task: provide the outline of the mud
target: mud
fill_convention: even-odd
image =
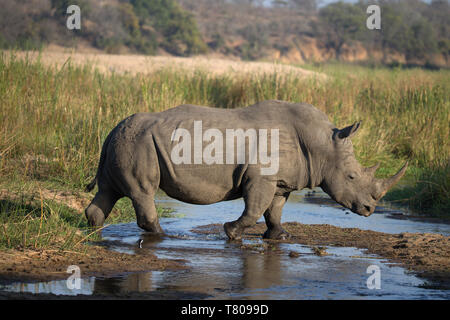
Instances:
[[[80,267],[81,275],[84,277],[96,276],[97,277],[105,277],[135,272],[139,272],[153,270],[176,270],[185,269],[184,261],[180,260],[176,260],[159,259],[155,255],[148,251],[138,251],[134,254],[121,253],[113,251],[97,246],[91,246],[84,252],[78,252],[51,250],[16,250],[0,251],[0,283],[11,283],[16,281],[25,282],[31,282],[55,280],[60,279],[67,279],[69,275],[66,271],[69,265],[76,265]]]
[[[342,228],[330,225],[308,225],[295,222],[287,222],[282,225],[292,236],[287,240],[268,240],[264,242],[279,242],[296,243],[311,246],[313,251],[318,255],[326,255],[320,246],[353,247],[366,250],[370,254],[374,254],[398,264],[415,273],[420,277],[429,281],[431,288],[434,283],[439,283],[440,288],[450,289],[450,237],[431,233],[409,233],[391,234],[354,228]],[[195,228],[191,231],[201,234],[219,234],[224,232],[221,224],[211,224]],[[259,223],[254,227],[247,229],[243,239],[260,238],[266,229],[265,223]],[[290,257],[296,253],[289,253]]]

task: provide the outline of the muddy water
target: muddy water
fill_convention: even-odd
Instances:
[[[161,218],[161,224],[167,235],[163,237],[152,237],[141,231],[134,223],[108,226],[102,235],[110,244],[111,250],[134,253],[140,250],[150,250],[160,258],[183,259],[190,269],[178,271],[156,271],[124,275],[112,278],[89,278],[82,281],[81,290],[69,290],[65,281],[27,284],[19,283],[10,285],[2,289],[19,292],[67,294],[124,294],[132,292],[147,292],[164,290],[204,294],[211,299],[450,299],[450,291],[423,288],[424,282],[404,269],[355,248],[326,248],[329,255],[321,257],[314,255],[310,247],[297,244],[277,244],[269,249],[261,250],[262,240],[244,242],[251,250],[242,248],[242,243],[228,242],[224,233],[217,235],[198,234],[191,231],[194,227],[215,223],[223,223],[237,218],[243,210],[243,201],[239,200],[204,206],[187,205],[161,195],[157,201],[162,206],[174,208],[183,218]],[[353,227],[390,233],[411,232],[429,232],[450,235],[450,225],[415,221],[402,218],[401,212],[378,208],[378,212],[368,218],[360,217],[334,205],[320,191],[305,197],[304,191],[292,195],[284,209],[283,221],[296,221],[309,224],[330,224],[343,227]],[[371,264],[380,267],[380,289],[369,289],[366,282],[372,274],[366,272]],[[293,258],[288,255],[290,251],[298,252],[301,256]]]

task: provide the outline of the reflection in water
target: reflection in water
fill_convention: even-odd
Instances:
[[[94,288],[92,294],[105,295],[111,294],[113,295],[124,294],[132,292],[138,292],[140,293],[153,291],[152,282],[152,276],[151,272],[145,272],[141,273],[135,273],[128,275],[125,277],[101,278],[96,279],[94,284]]]
[[[242,287],[251,289],[258,288],[267,288],[282,283],[281,258],[274,254],[248,254],[243,257],[241,273],[242,273]]]
[[[154,247],[160,243],[165,239],[165,236],[163,235],[147,233],[142,233],[140,236],[139,240],[137,242],[136,250],[147,247]]]
[[[105,278],[98,278],[95,280],[94,287],[92,294],[104,295],[113,294],[113,295],[124,294],[134,292],[149,292],[154,290],[152,283],[152,272],[140,272],[138,273],[133,273],[125,276]],[[135,246],[127,246],[126,252],[130,254],[140,254],[143,248],[153,248],[163,241],[164,237],[160,235],[156,235],[147,233],[142,233]]]

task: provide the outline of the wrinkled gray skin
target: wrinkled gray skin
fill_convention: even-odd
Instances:
[[[125,119],[114,128],[105,140],[96,177],[86,188],[91,191],[98,183],[98,193],[84,212],[91,226],[102,226],[117,200],[123,197],[131,198],[136,214],[138,226],[149,232],[162,233],[154,203],[155,193],[159,187],[169,196],[182,201],[195,204],[209,204],[244,197],[245,209],[239,219],[225,224],[224,229],[230,239],[239,239],[245,228],[253,226],[263,214],[268,227],[263,237],[274,239],[284,238],[288,236],[280,224],[282,209],[292,191],[307,188],[320,187],[338,203],[356,213],[367,217],[373,213],[377,202],[404,174],[407,164],[392,178],[380,180],[373,177],[377,167],[363,168],[355,158],[350,138],[359,130],[360,122],[339,130],[335,127],[323,112],[308,104],[297,104],[278,101],[265,101],[248,107],[230,110],[189,105],[183,105],[158,113],[139,113]],[[176,165],[172,163],[170,155],[175,142],[171,141],[171,135],[176,128],[187,128],[193,137],[193,121],[203,120],[203,132],[209,128],[219,128],[224,134],[226,129],[279,129],[279,169],[276,175],[261,175],[259,164],[206,164]]]

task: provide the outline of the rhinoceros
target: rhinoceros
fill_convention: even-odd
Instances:
[[[230,239],[240,239],[245,229],[253,225],[264,215],[267,228],[263,238],[277,239],[290,236],[281,226],[282,209],[292,191],[307,188],[321,187],[336,202],[355,213],[367,217],[373,213],[379,199],[405,174],[408,162],[392,178],[378,179],[373,176],[379,165],[367,168],[362,167],[355,158],[351,139],[357,132],[362,122],[357,122],[342,129],[336,128],[322,111],[309,104],[278,101],[264,101],[244,108],[226,109],[189,105],[183,105],[158,113],[137,113],[120,122],[108,135],[103,145],[96,176],[86,188],[89,192],[98,184],[98,192],[85,211],[89,224],[94,227],[102,226],[117,200],[128,196],[132,201],[139,227],[149,232],[163,233],[159,223],[154,202],[155,194],[160,187],[168,196],[181,201],[194,204],[210,204],[240,198],[244,198],[245,208],[239,219],[224,224],[224,231]],[[245,158],[238,152],[230,155],[230,151],[246,149]],[[259,152],[249,152],[259,146]],[[273,157],[268,157],[269,148]],[[187,141],[189,137],[195,141]]]

